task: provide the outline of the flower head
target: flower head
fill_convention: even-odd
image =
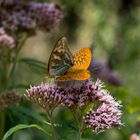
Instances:
[[[0,28],[0,47],[3,48],[13,48],[15,44],[14,43],[14,39],[10,36],[6,34],[4,29],[2,28]]]
[[[86,113],[86,115],[84,117],[85,122],[87,126],[87,128],[92,128],[95,133],[105,131],[103,130],[108,129],[112,127],[112,126],[117,127],[121,126],[121,122],[120,117],[121,119],[121,114],[120,110],[116,107],[114,107],[108,104],[103,103],[100,107],[95,110],[95,111],[92,109]]]
[[[17,0],[1,0],[0,3],[0,5],[5,6],[6,5],[10,5],[8,6],[15,4],[16,1],[17,3]]]
[[[86,91],[88,94],[90,98],[93,103],[97,103],[99,104],[97,108],[93,109],[92,109],[86,113],[87,114],[83,117],[88,128],[92,128],[94,132],[100,132],[105,130],[106,129],[110,128],[112,126],[118,127],[122,125],[121,122],[121,114],[122,114],[120,110],[119,109],[121,106],[119,102],[115,101],[113,97],[110,95],[108,91],[103,88],[104,87],[100,80],[97,80],[94,84],[92,81],[88,81],[86,84]]]
[[[52,111],[59,105],[64,101],[64,97],[63,93],[64,91],[59,88],[58,87],[54,85],[50,86],[46,84],[40,84],[42,85],[32,87],[29,89],[27,91],[26,97],[30,100],[38,104],[46,110],[48,111]]]
[[[32,2],[34,3],[30,3],[30,9],[35,15],[36,24],[41,28],[44,29],[49,30],[51,29],[59,22],[63,15],[62,12],[62,8],[61,10],[60,6],[54,4],[40,3]]]
[[[62,17],[62,9],[58,6],[54,4],[41,3],[37,2],[26,2],[22,0],[18,1],[19,0],[2,0],[0,4],[1,5],[0,16],[1,25],[6,29],[12,31],[32,31],[32,32],[36,30],[37,28],[50,30],[54,27],[55,27]]]
[[[20,97],[16,92],[12,91],[8,91],[7,93],[4,93],[0,95],[0,110],[5,110],[3,109],[9,108],[13,106],[18,105],[20,102]]]
[[[136,134],[135,133],[130,136],[130,140],[140,140],[140,137]]]
[[[69,108],[71,110],[75,109],[76,108],[85,108],[88,104],[93,103],[95,104],[96,108],[92,108],[83,116],[83,120],[88,128],[92,128],[95,133],[103,131],[113,126],[118,127],[122,125],[121,122],[121,112],[119,109],[121,106],[119,102],[115,101],[113,97],[108,93],[108,91],[103,88],[103,83],[99,80],[98,79],[95,83],[90,80],[86,80],[88,81],[84,81],[80,84],[78,84],[74,86],[71,84],[68,86],[66,83],[67,87],[64,86],[64,82],[62,88],[60,85],[54,84],[56,85],[51,85],[43,84],[39,86],[33,87],[27,90],[27,92],[26,96],[27,96],[29,100],[33,101],[39,104],[44,108],[51,111],[59,105],[62,104]]]

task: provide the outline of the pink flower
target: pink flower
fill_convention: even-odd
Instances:
[[[38,28],[41,29],[48,31],[49,31],[55,27],[60,21],[62,19],[63,15],[62,9],[58,5],[54,4],[43,3],[35,2],[26,2],[23,0],[2,0],[0,3],[1,7],[0,14],[0,19],[2,27],[9,31],[17,31],[15,32],[27,31],[31,33],[34,33]]]
[[[2,28],[0,28],[0,48],[13,48],[15,44],[13,43],[15,43],[13,38],[7,34],[6,34],[4,29]]]
[[[121,107],[120,102],[115,101],[113,97],[110,95],[108,91],[103,88],[104,87],[103,83],[99,80],[95,81],[97,82],[92,82],[91,80],[87,80],[80,83],[81,84],[76,84],[73,86],[74,81],[70,81],[68,82],[69,84],[68,86],[67,81],[62,85],[64,86],[57,85],[59,84],[51,85],[43,84],[39,86],[33,87],[27,90],[27,94],[26,95],[28,99],[39,104],[45,109],[53,111],[58,105],[62,104],[69,108],[71,110],[75,109],[76,108],[86,108],[87,105],[93,103],[96,108],[92,108],[83,116],[83,120],[88,128],[90,128],[96,133],[103,131],[112,127],[112,126],[116,127],[120,127],[122,125],[121,121],[121,117],[122,113],[121,114],[120,107]],[[73,83],[71,85],[69,82]]]
[[[0,110],[5,110],[3,109],[10,108],[11,107],[19,104],[21,100],[20,97],[16,92],[12,91],[7,91],[9,92],[3,93],[0,95]]]
[[[133,134],[130,136],[130,140],[140,140],[140,138],[137,134]]]
[[[119,109],[121,106],[119,102],[115,101],[113,97],[110,95],[108,91],[103,88],[104,87],[100,80],[97,80],[94,84],[92,81],[88,81],[87,83],[87,87],[86,91],[89,95],[90,98],[92,102],[96,105],[96,103],[99,104],[96,108],[92,108],[91,110],[87,112],[85,116],[83,117],[87,126],[87,128],[92,128],[95,133],[105,131],[103,130],[108,129],[112,127],[113,126],[118,127],[122,125],[121,120],[121,114],[122,114],[120,110]]]
[[[34,2],[30,3],[30,10],[35,14],[34,18],[35,16],[36,23],[41,29],[45,29],[49,31],[51,29],[57,24],[58,24],[62,17],[63,17],[62,10],[60,7],[60,6],[54,4],[40,3],[39,3]]]
[[[52,85],[50,86],[46,84],[40,84],[42,85],[31,87],[29,87],[31,88],[27,90],[27,94],[25,96],[30,100],[33,102],[37,103],[38,104],[43,108],[46,110],[51,112],[63,102],[65,98],[63,94],[64,91],[59,88],[55,85]]]

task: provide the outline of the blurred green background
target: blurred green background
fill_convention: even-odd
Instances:
[[[53,0],[44,2],[51,2],[56,3],[62,6],[64,11],[64,17],[60,24],[54,29],[50,33],[45,33],[40,31],[34,36],[30,38],[26,41],[25,45],[22,49],[20,55],[21,59],[23,57],[34,58],[41,61],[45,62],[47,66],[47,64],[50,54],[54,46],[58,39],[62,36],[66,36],[69,43],[69,47],[72,52],[75,52],[84,47],[91,47],[93,55],[93,59],[98,60],[109,65],[111,70],[117,72],[121,77],[123,82],[121,86],[114,86],[107,83],[106,84],[111,93],[116,99],[121,101],[123,106],[122,109],[123,114],[122,117],[122,122],[125,124],[119,129],[110,129],[104,132],[99,134],[95,134],[90,131],[85,132],[83,140],[120,140],[129,139],[130,135],[134,133],[139,134],[140,130],[140,84],[140,23],[140,0],[71,0]],[[35,85],[39,84],[43,81],[44,77],[44,73],[33,67],[23,64],[19,64],[20,70],[16,72],[15,85],[18,83],[28,85]],[[12,125],[12,126],[16,124],[16,119],[20,123],[35,122],[40,123],[35,120],[35,116],[38,120],[40,116],[36,116],[38,111],[43,117],[45,115],[40,108],[36,106],[32,105],[32,109],[35,114],[30,115],[25,108],[15,107],[15,110],[8,110],[13,114],[6,117]],[[54,117],[56,116],[57,123],[68,125],[66,129],[66,125],[57,129],[63,137],[63,133],[67,134],[67,138],[62,138],[65,140],[75,140],[75,133],[73,129],[69,124],[71,123],[72,117],[68,111],[64,109],[58,109],[54,115]],[[26,130],[24,131],[18,132],[15,134],[16,140],[32,140],[30,139],[39,140],[49,140],[50,138],[38,131],[34,130]],[[19,92],[25,93],[25,89],[18,88]],[[23,107],[28,106],[28,100],[27,103],[23,102]],[[17,118],[17,112],[21,113],[19,116]],[[61,115],[58,117],[57,115],[59,111]],[[11,125],[7,125],[7,129],[11,127]],[[18,119],[21,114],[22,120]],[[19,78],[23,75],[24,79]],[[45,0],[37,0],[40,2]],[[24,114],[26,111],[26,115]]]

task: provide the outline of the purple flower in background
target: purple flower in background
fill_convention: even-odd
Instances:
[[[2,28],[0,28],[0,48],[13,48],[15,45],[14,39],[10,36],[6,34],[4,29]]]
[[[13,31],[36,31],[34,30],[38,28],[42,29],[46,29],[48,31],[55,27],[58,22],[59,24],[59,22],[63,16],[62,15],[62,9],[58,6],[54,4],[41,3],[37,2],[26,2],[22,0],[18,1],[19,0],[2,0],[0,3],[1,8],[0,11],[0,20],[3,27],[8,30]]]
[[[114,86],[121,86],[123,83],[122,77],[116,72],[110,69],[107,63],[104,63],[100,61],[94,60],[93,62],[93,59],[90,65],[89,70],[91,73],[92,77],[97,78],[97,77],[105,81]]]
[[[12,6],[18,3],[18,0],[0,0],[0,6]]]
[[[29,7],[28,3],[23,2],[25,1],[19,0],[21,1],[15,0],[5,0],[7,1],[3,1],[1,4],[0,17],[1,23],[4,28],[9,31],[31,31],[36,28],[35,22],[32,17],[32,14],[29,8]]]
[[[16,92],[12,91],[8,91],[7,93],[4,93],[0,95],[0,110],[5,110],[3,109],[10,108],[11,107],[19,104],[21,100],[20,97]]]
[[[130,140],[140,140],[140,139],[139,135],[138,135],[134,133],[134,135],[133,133],[130,137]]]
[[[26,32],[26,30],[30,31],[28,30],[33,30],[36,26],[35,21],[33,21],[33,20],[29,15],[29,13],[28,13],[23,10],[24,11],[15,11],[11,12],[11,15],[7,15],[7,20],[4,20],[3,22],[3,26],[4,28],[9,30],[18,31],[25,30]]]
[[[39,3],[34,2],[30,3],[30,9],[35,15],[36,23],[41,29],[45,29],[49,31],[51,29],[58,23],[59,23],[60,19],[63,17],[62,10],[60,7],[60,6],[54,4],[40,3]]]
[[[103,88],[103,83],[99,80],[98,79],[95,83],[90,80],[86,80],[88,81],[84,81],[79,84],[75,83],[75,87],[71,84],[67,85],[67,81],[65,82],[66,84],[66,88],[63,82],[63,87],[59,85],[55,84],[56,85],[51,85],[43,84],[39,86],[33,87],[27,90],[27,92],[26,97],[30,100],[37,103],[47,110],[51,110],[52,111],[61,104],[62,104],[72,110],[76,108],[84,108],[89,104],[93,103],[96,107],[91,109],[83,116],[83,120],[88,128],[92,128],[95,133],[103,131],[113,126],[118,127],[122,125],[121,120],[121,112],[119,109],[121,106],[119,102],[115,101],[113,97],[110,95],[108,91]]]

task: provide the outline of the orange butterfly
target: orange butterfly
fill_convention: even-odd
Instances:
[[[90,64],[92,56],[91,50],[88,48],[84,48],[80,50],[80,51],[73,55],[69,50],[67,46],[67,41],[65,37],[62,37],[57,43],[54,48],[52,52],[49,60],[48,67],[49,73],[51,77],[55,77],[57,81],[58,80],[85,80],[89,78],[90,78],[90,74],[88,70],[87,70]]]

